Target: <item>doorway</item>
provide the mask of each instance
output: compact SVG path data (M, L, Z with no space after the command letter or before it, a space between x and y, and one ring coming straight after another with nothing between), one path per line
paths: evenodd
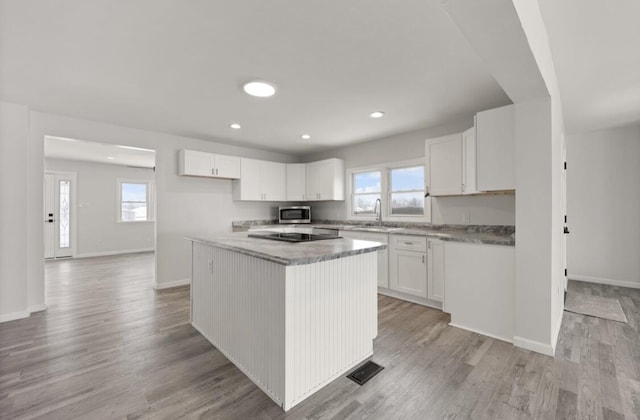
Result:
M71 172L45 172L44 177L44 255L45 259L68 258L75 256L76 242L76 174Z

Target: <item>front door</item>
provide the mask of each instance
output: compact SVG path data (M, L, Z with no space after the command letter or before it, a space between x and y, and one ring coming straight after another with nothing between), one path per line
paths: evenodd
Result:
M48 259L70 257L74 256L75 250L75 187L76 177L74 173L46 172L44 178L44 257Z

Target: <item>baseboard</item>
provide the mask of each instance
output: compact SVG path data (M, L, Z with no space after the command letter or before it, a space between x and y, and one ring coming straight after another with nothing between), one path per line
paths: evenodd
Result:
M640 289L640 283L636 282L598 277L593 276L579 275L570 274L567 276L569 280L575 280L593 283L597 283L602 284L623 287Z
M154 289L156 290L160 290L177 287L183 286L192 284L191 283L191 279L189 278L184 278L186 279L182 279L170 282L166 282L161 284L154 284Z
M156 250L153 248L143 248L139 249L132 249L124 250L108 251L88 253L77 254L74 258L87 258L105 256L109 256L127 254L140 253L149 252L153 252Z
M554 346L520 337L514 336L513 341L514 346L546 355L550 356L554 356Z
M424 306L430 307L435 309L442 310L442 305L440 302L434 301L427 299L412 296L401 292L397 292L393 290L385 288L378 287L377 293L383 295L417 304Z
M511 339L503 337L498 336L494 334L489 333L479 330L459 325L452 322L451 322L447 325L454 327L462 329L468 331L476 333L492 338L510 343L514 343Z
M36 305L32 305L28 307L29 312L32 313L43 311L48 309L48 308L46 304L38 304Z
M18 311L20 312L16 312L5 314L0 315L0 323L12 321L29 317L30 313L31 312L25 311Z
M554 355L558 340L561 328L563 317L564 311L563 311L556 324L555 328L552 332L552 336L553 340L552 341L552 355ZM564 309L564 304L563 307Z

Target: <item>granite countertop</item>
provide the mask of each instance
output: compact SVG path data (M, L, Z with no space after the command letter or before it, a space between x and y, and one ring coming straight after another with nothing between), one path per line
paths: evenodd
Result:
M440 225L397 223L386 223L382 226L371 226L364 223L328 220L323 220L304 225L295 225L301 228L311 228L315 227L354 231L370 232L388 234L396 234L424 236L445 241L496 245L515 246L515 226L474 225ZM256 220L252 221L236 221L232 222L233 227L275 229L293 225L280 225L273 220Z
M355 240L344 238L328 239L316 241L292 243L251 237L245 232L237 233L209 234L195 236L188 236L186 239L196 242L241 253L285 265L301 265L308 264L382 250L386 248L386 244L362 240Z

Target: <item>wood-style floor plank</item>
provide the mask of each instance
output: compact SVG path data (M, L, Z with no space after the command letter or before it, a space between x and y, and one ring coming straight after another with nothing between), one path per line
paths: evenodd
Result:
M46 262L48 310L26 319L0 324L0 419L98 419L121 418L177 419L184 418L255 419L523 419L640 418L640 290L575 282L570 282L570 288L583 293L619 299L629 321L628 325L565 312L555 357L548 357L514 347L508 343L448 326L449 316L439 311L379 295L379 332L374 344L374 360L386 368L362 387L342 376L286 414L189 324L189 287L182 287L161 291L152 290L154 254L131 255Z

